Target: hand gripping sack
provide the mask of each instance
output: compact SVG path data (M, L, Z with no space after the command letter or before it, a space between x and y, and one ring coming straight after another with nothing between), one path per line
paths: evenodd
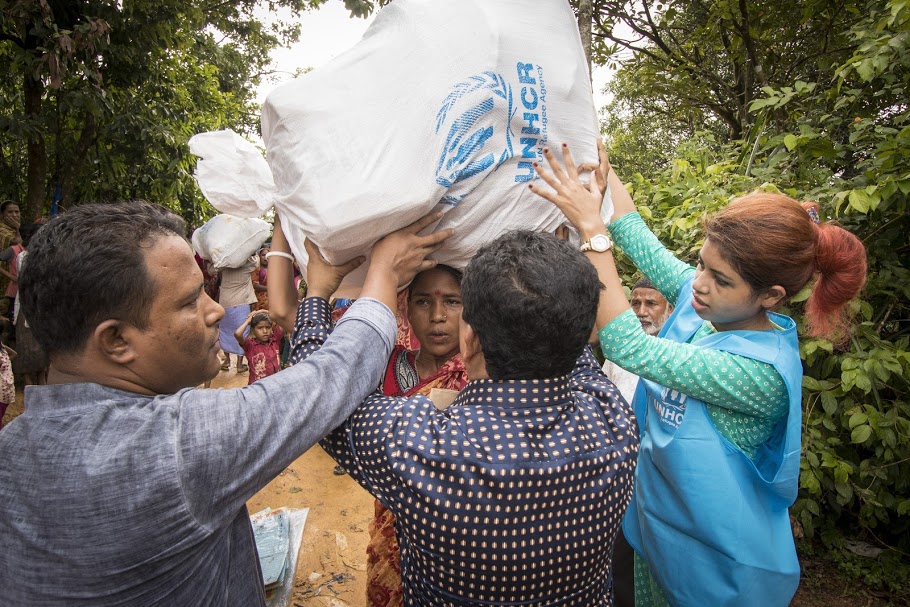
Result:
M193 233L191 240L194 250L204 259L210 260L217 269L231 268L240 268L255 254L270 235L271 227L269 223L257 218L243 218L222 214L211 219Z
M261 189L281 214L282 225L297 258L305 263L304 236L312 239L330 262L337 263L367 253L375 240L437 208L447 211L437 228L455 228L455 235L433 257L462 269L479 247L514 228L551 231L566 220L556 207L528 191L529 182L535 178L533 162L543 162L542 149L570 145L576 162L595 162L598 131L588 72L574 16L566 0L398 0L382 9L360 43L330 63L276 89L266 99L262 119L266 156L274 181L274 190ZM262 207L252 201L240 212L232 200L232 213L259 214ZM345 282L354 287L362 282L364 266ZM218 200L209 197L214 206L224 210Z

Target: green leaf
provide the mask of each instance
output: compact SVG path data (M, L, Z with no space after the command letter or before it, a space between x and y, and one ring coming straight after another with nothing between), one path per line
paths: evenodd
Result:
M850 192L848 196L849 206L853 208L857 211L864 214L868 213L872 204L872 197L863 189L855 189Z
M804 375L802 382L803 387L813 391L817 391L821 389L819 382L814 378L810 376Z
M787 147L788 151L793 151L797 146L799 141L798 137L792 134L789 134L784 137L784 145Z
M806 471L800 474L800 486L806 489L809 494L817 495L821 493L821 487L820 482L815 474L811 471Z
M766 107L775 105L778 100L777 98L766 98L752 101L749 107L749 112L755 112Z
M857 411L850 417L848 425L851 430L862 424L866 423L868 419L867 415L861 411Z
M823 407L825 413L829 415L833 415L837 412L838 408L838 401L830 391L825 391L821 393L821 399Z
M891 374L885 366L881 364L876 364L873 368L874 372L876 376L881 382L885 382L889 379Z
M812 340L812 341L805 342L800 344L801 350L805 357L807 357L814 353L818 349L818 345L816 341ZM805 377L804 380L804 386L807 387L805 383Z
M805 301L808 299L812 291L812 285L807 284L791 298L790 302L795 303Z
M807 510L811 512L814 516L820 516L820 510L817 502L811 499L807 499L804 503Z
M869 59L864 59L855 65L856 72L862 79L868 82L872 80L875 76L873 60Z
M868 375L864 373L857 373L855 380L855 386L860 389L867 393L871 392L872 386L871 381Z
M806 460L811 466L816 468L819 467L819 461L817 455L811 451L806 451Z
M852 389L856 384L856 379L859 371L853 370L844 370L841 375L843 387L847 390Z
M838 502L842 504L847 504L853 496L853 491L851 486L845 482L835 482L835 489L839 497Z
M864 443L872 434L872 428L868 425L862 425L853 429L851 436L851 443L857 444Z

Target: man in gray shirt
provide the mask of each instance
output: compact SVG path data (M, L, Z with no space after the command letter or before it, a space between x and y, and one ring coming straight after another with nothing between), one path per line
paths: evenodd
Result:
M257 556L245 502L283 469L347 417L379 382L394 342L396 287L434 263L423 259L451 233L447 231L423 237L416 234L439 217L432 215L379 241L374 248L363 291L320 352L303 363L239 390L192 390L218 372L218 324L224 310L207 296L180 218L153 204L135 202L115 205L85 205L52 220L33 238L29 262L20 284L24 309L51 360L50 385L28 387L24 411L0 435L0 605L110 605L247 606L265 605ZM337 267L329 266L316 251L307 267L313 295L329 296L362 258Z

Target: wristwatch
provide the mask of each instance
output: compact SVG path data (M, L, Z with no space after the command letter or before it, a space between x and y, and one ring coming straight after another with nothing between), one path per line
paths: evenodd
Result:
M612 241L606 234L597 234L587 241L582 243L579 250L582 252L590 251L597 252L607 252L612 246Z

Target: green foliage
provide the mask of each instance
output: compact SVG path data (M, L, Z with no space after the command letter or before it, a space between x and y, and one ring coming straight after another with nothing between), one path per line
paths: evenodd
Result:
M110 0L21 0L14 2L0 1L0 60L7 69L7 78L0 82L0 196L21 201L26 219L42 215L57 190L63 206L81 202L143 198L172 207L194 223L213 213L192 181L195 159L188 151L187 140L197 132L229 128L242 133L254 133L258 128L259 109L254 96L262 74L268 73L272 48L296 40L300 27L291 21L260 22L255 11L288 9L291 18L325 0L227 0L223 2L202 2L195 0L116 1ZM354 15L366 15L383 1L346 0L345 5Z
M874 0L846 11L832 25L826 40L838 40L837 48L824 55L821 40L814 50L801 41L807 60L760 88L748 105L750 128L737 138L710 128L695 130L669 154L642 161L642 138L636 136L649 117L647 87L634 80L642 60L629 62L629 71L616 81L626 104L640 108L625 137L610 137L611 152L642 213L660 239L682 258L690 261L702 242L700 219L735 197L758 188L775 189L799 199L819 201L823 217L834 218L864 241L868 251L869 279L860 300L854 303L855 329L842 347L823 339L802 339L801 350L805 371L803 386L804 426L799 498L790 512L809 537L819 537L834 549L843 536L862 536L869 542L896 547L892 560L910 552L910 247L907 235L910 230L910 0ZM754 40L775 40L788 30L776 2L749 2L752 11L765 12L767 19L752 23ZM806 289L791 300L788 311L803 329L802 304L810 292ZM867 567L863 575L877 577L882 586L893 586L893 566L877 572ZM697 108L678 90L659 89L671 104ZM684 78L685 68L668 66L664 79ZM653 123L672 129L666 113L656 109ZM707 25L700 32L708 41L720 35ZM626 126L621 117L609 129L617 133ZM843 567L860 566L861 561L846 559ZM687 133L685 119L674 124ZM767 65L776 55L759 57Z
M829 551L833 557L840 571L850 578L862 581L867 586L891 593L897 601L893 604L906 604L910 599L910 588L906 582L910 577L910 566L899 552L892 550L887 550L877 558L873 559L853 554L839 546Z
M906 605L910 599L910 585L906 584L910 576L910 562L898 550L892 549L881 550L862 542L858 542L862 548L880 551L880 555L862 551L858 554L851 551L850 542L830 533L826 543L815 540L807 540L800 543L800 554L804 562L804 574L807 560L809 568L816 569L820 563L833 565L844 580L851 582L860 582L863 586L854 586L858 592L863 592L863 587L887 593L890 600L886 603L879 601L868 603L864 598L856 597L856 604ZM823 569L828 573L831 567L827 566Z
M664 0L655 3L626 0L595 0L595 56L604 62L622 66L628 80L612 90L615 98L611 113L629 111L659 119L672 119L685 136L699 130L720 133L735 139L746 137L756 120L749 110L750 104L762 97L762 87L790 85L797 75L808 81L819 81L824 73L849 53L844 34L857 13L857 7L843 0L807 0L796 4L786 0L743 2L732 0L693 2L689 0ZM660 128L671 138L676 134L673 129Z

